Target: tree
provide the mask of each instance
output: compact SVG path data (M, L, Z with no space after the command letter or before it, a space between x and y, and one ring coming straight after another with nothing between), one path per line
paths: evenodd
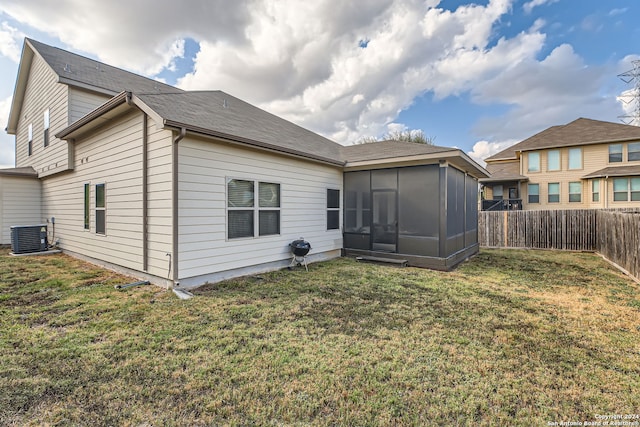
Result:
M362 144L389 140L393 141L408 142L419 143L423 144L434 145L435 137L426 136L422 130L408 130L404 131L392 131L380 137L364 137L359 139L355 144Z

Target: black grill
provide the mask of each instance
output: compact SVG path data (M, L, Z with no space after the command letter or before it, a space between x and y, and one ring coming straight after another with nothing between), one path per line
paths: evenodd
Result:
M290 249L293 255L293 257L289 269L297 265L304 265L306 270L308 270L306 259L306 255L308 254L311 249L310 243L306 241L302 238L295 240L289 244Z

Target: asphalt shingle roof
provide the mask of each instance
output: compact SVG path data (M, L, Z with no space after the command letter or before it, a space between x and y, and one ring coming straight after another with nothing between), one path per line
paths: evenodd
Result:
M579 118L565 125L551 127L504 150L486 159L486 162L509 159L517 159L517 151L528 151L542 149L576 146L640 139L640 127L583 118Z
M31 39L26 39L60 78L64 82L71 85L88 86L101 89L114 95L123 91L133 91L163 93L184 92L177 88L137 74L55 47L47 45Z
M640 165L626 165L624 166L619 166L607 167L603 169L596 171L582 177L583 179L596 178L606 177L611 176L635 176L640 175Z
M486 169L491 173L491 178L481 179L481 182L485 182L508 181L512 180L514 181L529 180L526 176L521 175L519 170L520 166L519 162L515 161L510 162L498 163L491 163L487 164Z

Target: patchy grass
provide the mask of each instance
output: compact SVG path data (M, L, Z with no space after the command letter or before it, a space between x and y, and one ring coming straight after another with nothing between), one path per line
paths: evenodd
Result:
M169 292L150 286L118 291L113 287L133 280L64 256L15 258L0 254L0 420L7 425L500 425L544 425L548 423L597 421L597 414L638 414L640 410L640 288L595 255L544 251L485 251L452 273L355 263L348 258L309 266L311 270L282 271L202 287L193 300L181 301Z

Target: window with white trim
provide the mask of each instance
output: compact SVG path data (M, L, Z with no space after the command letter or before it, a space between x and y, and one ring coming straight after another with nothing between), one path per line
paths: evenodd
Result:
M640 142L633 142L635 143L630 143L628 144L627 157L628 161L636 161L640 160Z
M90 184L86 183L85 185L84 183L84 202L83 200L84 208L83 216L84 218L84 229L89 231L90 227Z
M29 124L28 127L28 156L31 156L33 151L33 128L32 124Z
M105 184L96 184L95 189L95 232L98 234L106 234L106 191Z
M569 182L569 202L581 202L582 187L582 183L580 182Z
M623 148L622 144L610 144L608 147L609 163L615 163L622 162L623 154Z
M340 217L340 190L334 189L327 189L327 230L339 229Z
M43 140L43 144L46 148L49 144L49 138L50 116L50 110L48 109L44 111L43 118L44 131Z
M640 201L640 177L635 177L633 178L616 178L613 180L614 196L614 201Z
M560 150L549 150L547 153L547 170L550 171L558 171L561 169L560 154Z
M538 152L530 152L532 153L528 153L527 160L528 158L528 172L540 172L540 153Z
M528 203L539 203L539 184L528 184Z
M549 183L548 186L548 203L559 203L560 199L560 184L558 183Z
M280 193L280 184L238 179L227 179L227 233L228 239L247 238L280 234L280 210L281 206ZM258 195L257 202L255 195L257 189Z
M570 148L568 151L568 169L573 170L578 169L582 169L582 148Z
M592 182L592 201L595 202L599 202L600 200L600 179L594 179Z

